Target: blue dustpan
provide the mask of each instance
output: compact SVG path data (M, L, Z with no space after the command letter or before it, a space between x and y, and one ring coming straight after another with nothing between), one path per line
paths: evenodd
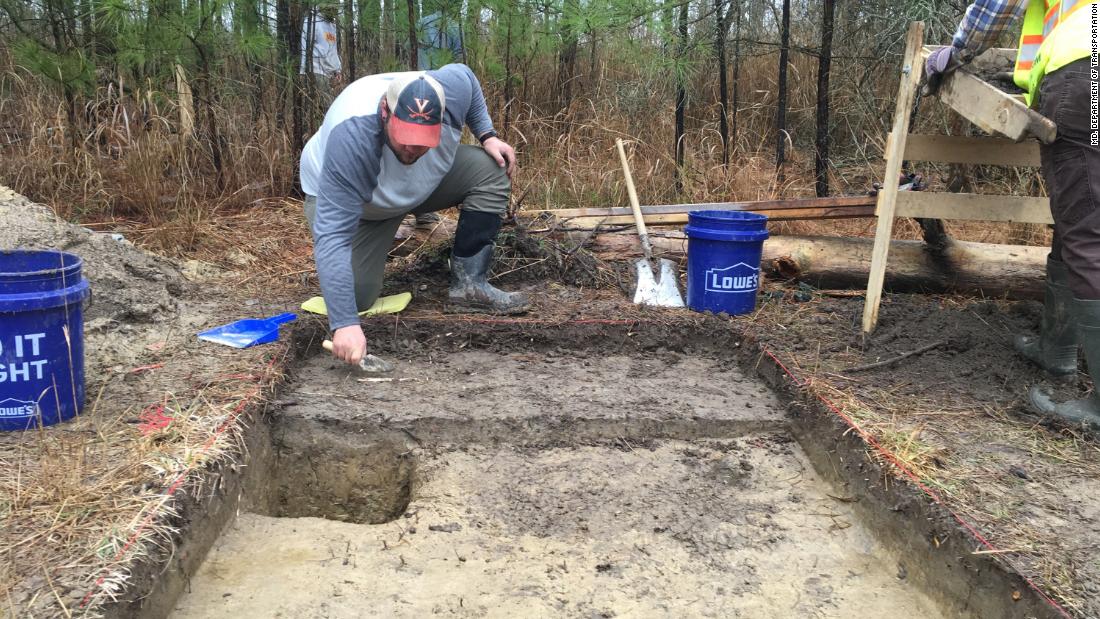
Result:
M260 319L245 319L211 329L198 334L199 339L225 345L236 348L244 348L277 341L279 333L279 325L297 319L296 313L286 313L281 315Z

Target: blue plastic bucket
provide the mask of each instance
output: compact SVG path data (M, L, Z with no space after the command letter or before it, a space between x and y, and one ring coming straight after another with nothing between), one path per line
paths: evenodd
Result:
M689 212L689 222L685 229L688 239L687 306L696 311L724 312L731 315L745 314L754 310L760 282L760 266L764 241L768 238L766 215L741 211L704 210Z
M88 282L81 275L82 260L78 256L58 251L0 250L0 430L11 431L51 425L69 419L81 411L85 398L82 303L90 294Z

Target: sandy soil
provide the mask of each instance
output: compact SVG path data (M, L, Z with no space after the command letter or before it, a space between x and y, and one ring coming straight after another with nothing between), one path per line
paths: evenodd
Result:
M391 382L363 382L326 356L312 357L300 371L272 428L276 447L271 514L320 515L331 519L242 515L191 581L190 594L180 601L176 616L318 617L458 615L463 616L874 616L898 607L918 616L938 616L930 602L905 582L905 567L881 548L841 496L824 484L783 429L783 407L764 386L728 361L668 351L650 354L613 354L619 343L609 340L578 350L514 348L510 354L466 348L458 330L438 334L444 340L392 348L398 368ZM412 488L395 521L374 526L335 521L380 522L407 485ZM366 460L368 453L383 453L395 464ZM502 335L499 347L523 345Z
M358 425L374 424L407 429L425 441L464 440L479 442L502 439L501 429L508 434L530 432L559 423L568 425L557 437L576 441L587 427L637 436L643 426L656 433L663 426L706 424L721 436L782 427L783 406L760 380L746 376L729 360L717 360L668 351L640 356L604 352L616 348L616 342L605 342L595 350L514 350L510 353L463 349L450 353L426 345L391 356L398 367L390 382L357 382L360 377L325 354L309 360L298 372L295 388L285 396L283 415L288 418L339 420ZM462 346L462 335L444 330L438 339L459 338L456 343L439 342L439 348Z
M670 441L636 449L599 446L530 449L508 446L422 452L415 496L404 517L386 525L355 525L314 518L275 518L249 514L240 517L191 581L191 593L182 598L173 617L416 617L437 614L474 617L563 616L853 617L901 613L905 616L937 617L938 613L923 595L906 585L904 566L882 551L843 501L831 497L799 450L784 435L761 435L737 440L697 443Z

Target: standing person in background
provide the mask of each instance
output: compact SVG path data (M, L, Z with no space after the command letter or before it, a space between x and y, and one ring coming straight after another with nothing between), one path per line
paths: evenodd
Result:
M1014 76L1015 83L1026 90L1029 104L1057 125L1058 135L1054 143L1040 145L1042 172L1049 192L1055 235L1047 264L1047 285L1039 336L1017 336L1014 344L1019 353L1054 376L1076 375L1078 343L1082 346L1095 389L1088 398L1057 404L1035 386L1029 392L1029 401L1037 412L1058 416L1068 422L1100 428L1100 230L1100 148L1093 125L1092 94L1099 85L1089 71L1097 41L1097 2L1076 0L981 0L970 5L950 45L931 53L925 67L928 85L934 90L946 74L967 63L990 46L1021 16L1024 22Z
M437 2L425 2L425 9L435 4L435 11L422 16L418 24L418 37L419 41L418 62L420 70L434 69L453 62L465 63L465 53L458 21L447 8L445 0Z
M322 114L332 103L335 91L342 77L342 65L338 49L338 30L335 24L335 10L327 7L319 10L311 11L303 23L301 42L301 53L300 74L310 73L313 81L314 103ZM312 39L312 50L308 43Z

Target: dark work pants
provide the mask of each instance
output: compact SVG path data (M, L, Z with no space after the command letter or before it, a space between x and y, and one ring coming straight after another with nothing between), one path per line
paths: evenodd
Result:
M1040 113L1056 123L1059 135L1054 143L1041 146L1042 171L1048 190L1055 227L1051 255L1065 263L1069 272L1069 286L1075 298L1100 301L1100 147L1094 144L1092 124L1090 58L1084 58L1047 75L1041 81L1038 105Z

